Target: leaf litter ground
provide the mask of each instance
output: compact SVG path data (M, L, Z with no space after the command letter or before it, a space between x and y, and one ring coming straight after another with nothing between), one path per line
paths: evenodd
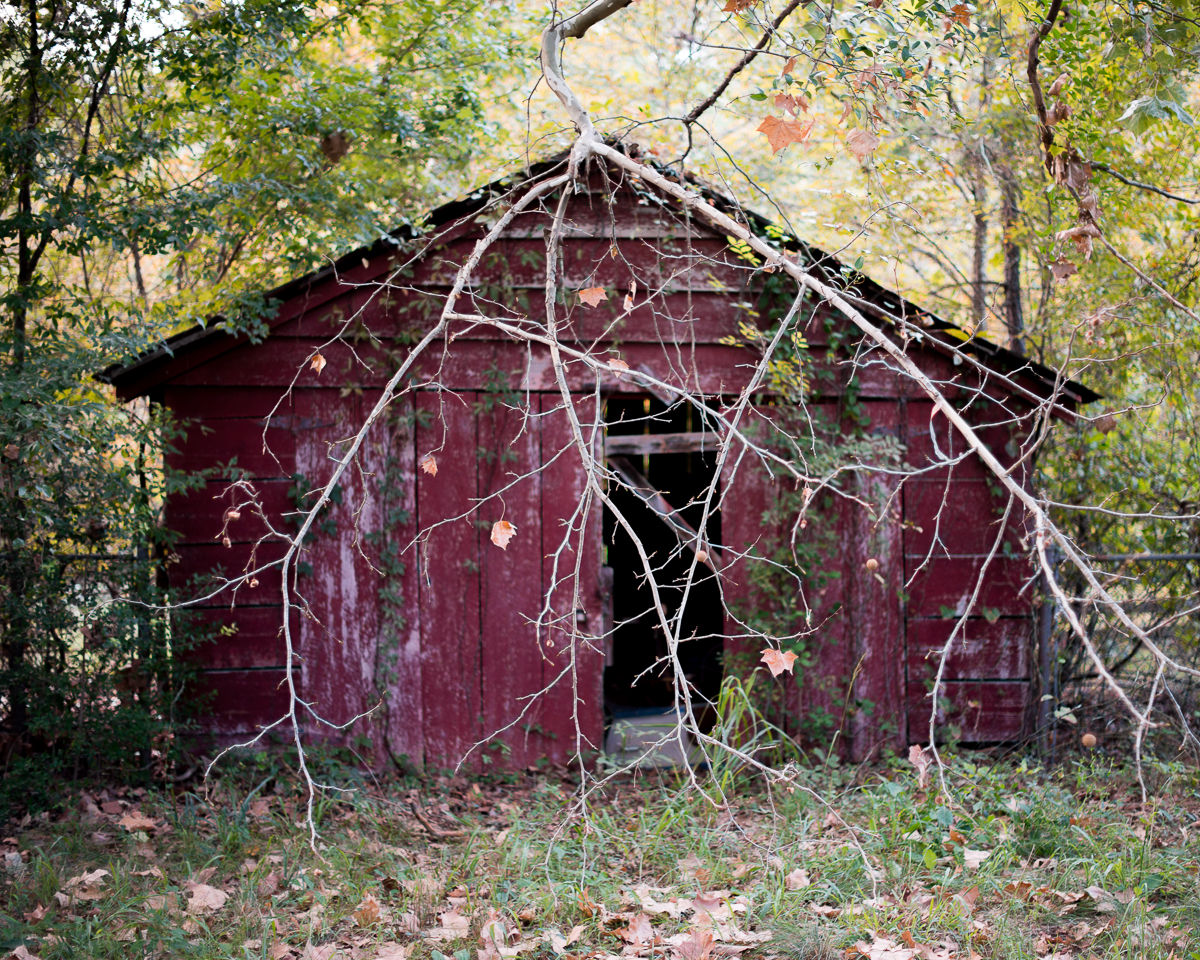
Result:
M690 791L671 777L627 781L589 797L586 818L567 816L575 784L565 770L508 784L453 778L383 783L363 781L341 801L321 804L319 854L309 849L300 821L303 805L284 777L255 794L233 774L201 790L166 793L116 787L75 795L66 809L5 826L2 957L111 957L295 958L361 960L569 960L857 957L871 960L1130 957L1169 960L1197 957L1199 796L1194 774L1164 767L1147 806L1130 775L1086 760L1051 774L959 759L950 768L951 802L906 764L801 773L829 807L805 793L728 782L721 802L711 780Z

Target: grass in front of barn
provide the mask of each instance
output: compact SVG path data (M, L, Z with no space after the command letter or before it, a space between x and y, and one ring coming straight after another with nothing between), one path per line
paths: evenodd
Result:
M801 774L818 796L742 785L723 805L670 779L627 783L591 797L586 820L563 819L573 786L569 778L543 777L511 785L449 778L420 785L361 782L340 801L321 804L319 856L310 850L298 821L303 804L280 768L278 780L230 774L204 791L168 795L110 788L81 797L65 813L6 827L0 956L55 958L143 957L488 960L514 956L576 959L617 955L698 960L741 954L747 958L871 957L877 960L1067 957L1198 958L1200 794L1195 774L1169 765L1150 770L1152 801L1144 807L1131 773L1085 757L1050 774L959 757L950 766L953 803L920 785L906 762L860 770L825 769Z

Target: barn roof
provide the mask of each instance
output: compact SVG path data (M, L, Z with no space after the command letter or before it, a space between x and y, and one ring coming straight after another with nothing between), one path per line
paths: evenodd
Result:
M799 251L809 269L823 281L843 289L843 297L864 312L893 326L899 318L921 321L925 345L944 353L962 352L972 356L985 367L1006 376L1018 373L1037 382L1049 395L1056 386L1069 402L1090 403L1102 396L1076 381L1061 379L1059 371L974 335L918 306L800 238L780 231L769 218L747 209L706 182L685 173L686 182L718 210L745 224L760 235ZM360 264L363 260L394 253L398 245L431 237L441 228L449 227L484 210L489 204L511 193L521 182L546 175L567 162L566 152L491 182L468 195L435 208L416 227L406 223L370 244L346 253L336 261L287 282L263 294L266 301L287 302ZM146 382L153 381L156 368L181 355L229 334L215 322L205 326L198 325L167 338L161 345L127 363L110 365L97 375L100 380L115 386L122 395L133 396L147 392ZM671 201L642 182L633 187L646 200L666 206ZM661 174L678 182L678 173L645 156L638 158L653 165ZM636 155L637 145L624 143L623 148ZM240 342L230 336L230 348Z

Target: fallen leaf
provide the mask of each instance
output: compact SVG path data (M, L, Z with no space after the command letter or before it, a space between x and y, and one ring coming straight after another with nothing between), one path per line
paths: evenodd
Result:
M807 871L802 868L796 868L785 876L785 888L790 891L796 891L804 889L810 885L810 880Z
M772 675L776 677L784 672L793 673L794 663L798 658L797 654L791 651L785 652L770 648L762 652L761 661L767 665Z
M378 923L381 918L380 903L373 894L367 893L353 912L354 919L359 927L369 927Z
M145 870L137 871L132 871L132 875L141 877L152 876L162 879L166 877L160 866L153 865Z
M578 296L581 301L591 306L596 306L602 301L609 300L603 287L592 287L584 289L578 291Z
M503 520L494 522L490 537L492 543L505 551L509 543L516 533L516 526L507 521Z
M193 914L214 913L223 907L229 896L224 891L210 885L189 880L183 884L190 895L187 908L188 912Z
M424 939L432 941L449 941L463 938L467 936L470 924L470 918L459 913L457 906L438 914L438 926L421 931L421 935Z
M874 151L880 142L879 138L869 131L864 129L859 129L851 132L847 137L846 144L851 153L861 162Z
M416 945L412 944L404 945L393 942L388 942L379 945L373 960L408 960L412 953Z
M979 868L983 861L989 857L992 851L976 850L964 848L963 852L964 860L964 864L968 870L974 870Z
M674 949L675 955L686 960L709 960L713 951L714 938L712 932L706 929L694 929L689 937Z
M19 446L15 443L8 443L4 449L4 455L9 459L16 460L19 456Z
M651 944L654 939L654 929L648 915L642 912L632 919L628 926L617 930L616 934L628 943L635 944Z
M327 361L319 351L313 357L311 361L311 369L315 371L319 376L326 365Z
M280 891L280 875L275 871L271 871L268 875L259 881L256 888L257 893L261 897L269 897Z
M132 811L119 819L119 825L130 831L149 831L155 829L157 825L156 821L147 817L139 811Z
M696 878L698 871L704 866L703 862L693 853L689 853L684 859L677 861L677 865L684 880L690 880Z
M755 130L766 135L773 154L777 153L791 143L802 143L806 142L813 128L816 119L811 119L806 122L792 121L768 115Z
M23 944L18 944L9 955L13 960L40 960L37 956L29 951Z
M24 923L36 923L44 919L48 911L48 907L39 905L32 911L23 913Z
M424 473L432 476L436 476L438 472L438 464L434 454L429 454L421 460L421 468Z

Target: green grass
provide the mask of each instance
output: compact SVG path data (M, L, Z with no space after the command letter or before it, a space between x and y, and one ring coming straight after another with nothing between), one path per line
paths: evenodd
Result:
M282 775L248 800L259 779L229 775L202 793L106 795L112 812L89 822L78 807L6 831L10 840L0 903L3 950L21 943L38 958L131 957L263 958L284 955L376 957L379 944L404 944L416 960L476 960L480 929L492 910L524 941L547 937L521 955L543 959L557 952L549 936L583 928L564 952L571 957L620 954L623 943L615 931L643 907L642 895L659 904L717 889L724 902L748 905L735 921L740 928L774 933L744 957L829 957L877 937L945 946L961 957L1032 958L1048 954L1162 959L1200 957L1192 932L1200 913L1200 795L1195 774L1173 766L1151 770L1152 802L1144 808L1131 773L1085 759L1048 774L1026 767L959 759L950 761L950 799L919 788L906 762L855 770L800 770L797 781L818 795L728 779L723 804L710 780L690 791L670 776L614 785L589 795L584 816L571 802L575 784L552 777L507 785L448 779L420 783L361 783L341 800L320 803L320 853L310 850L300 825L303 803ZM462 939L430 942L411 930L436 926L451 894L470 923ZM228 897L216 912L188 912L188 880L221 889ZM88 898L58 904L73 877L99 869L110 871L98 887L82 888ZM693 915L650 917L662 938L691 931ZM157 820L158 828L134 834L117 822L132 807ZM427 816L441 837L432 836L411 812L409 789ZM990 851L978 866L968 866L966 851ZM371 906L354 916L369 894L381 905L377 920ZM626 919L605 923L600 906Z

